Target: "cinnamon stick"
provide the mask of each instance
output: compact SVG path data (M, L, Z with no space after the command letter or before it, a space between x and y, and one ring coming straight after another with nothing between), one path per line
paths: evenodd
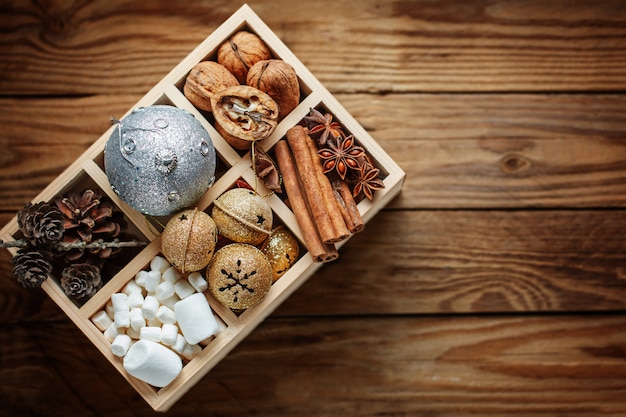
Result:
M351 233L357 233L361 231L365 228L365 224L363 220L353 196L346 182L335 176L332 180L332 185L337 194L343 204L339 205L345 207L345 215L349 217L349 220L346 220L346 224L352 223L352 226L347 226Z
M321 198L325 207L327 208L331 224L334 229L336 242L346 239L351 235L345 222L341 210L335 197L335 193L328 177L324 174L321 160L317 152L318 148L314 141L306 134L305 141L310 153L315 175L319 185L320 191L318 198Z
M347 229L353 233L352 230L354 230L355 226L349 213L348 208L346 204L340 194L338 190L333 187L333 194L337 203L337 207L342 216Z
M288 144L285 140L279 140L274 147L277 162L283 179L283 183L290 202L291 207L303 237L305 246L315 262L329 262L338 258L338 251L334 245L323 243L319 237L316 225L310 215L305 197L300 184L299 175L294 164L293 157Z
M333 226L329 211L321 197L321 188L315 173L315 167L308 147L306 141L308 136L304 128L300 125L296 125L288 130L286 134L288 144L292 152L302 186L302 190L307 198L313 219L319 233L320 237L324 243L334 243L342 240L342 237L337 235Z

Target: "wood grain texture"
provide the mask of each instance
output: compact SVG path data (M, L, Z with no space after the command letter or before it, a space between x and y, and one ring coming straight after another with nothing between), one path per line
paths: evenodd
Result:
M368 224L365 232L354 237L340 252L341 262L331 264L311 279L283 305L282 314L301 314L302 310L314 314L436 314L456 312L469 313L513 311L582 311L625 310L626 280L624 274L626 217L620 212L580 211L435 211L384 211Z
M407 172L406 186L393 208L451 208L624 207L626 167L626 118L622 110L625 104L623 95L464 94L460 95L434 94L373 96L357 95L339 96L347 108Z
M496 416L626 416L626 181L626 4L620 1L586 2L518 0L405 0L378 1L321 0L302 6L298 2L254 0L247 2L408 174L403 192L340 250L340 261L324 266L170 410L170 416ZM19 1L0 3L0 224L6 223L110 126L109 117L123 114L186 55L243 3L239 1ZM1 250L0 267L0 416L155 416L157 415L43 292L22 289L12 276L9 253Z
M510 95L470 94L457 95L435 94L384 95L342 94L336 97L345 107L371 134L407 174L406 185L402 194L390 207L397 208L477 208L568 207L589 208L626 206L626 116L623 111L626 99L620 95L516 95L513 101ZM109 127L111 116L120 117L141 97L133 95L99 95L85 98L0 99L0 123L5 129L0 141L3 151L0 155L0 210L15 211L35 196Z
M567 1L543 2L475 0L460 3L452 0L434 2L396 0L383 3L371 0L361 2L326 0L305 6L287 0L270 2L254 1L247 2L304 63L333 92L510 91L610 91L626 89L626 64L622 58L626 50L626 7L618 0L573 5ZM1 94L97 94L145 92L244 2L212 1L173 3L166 0L140 2L129 0L112 2L24 1L4 3L0 10L0 25L3 29L0 70L5 76L0 81Z
M618 416L626 413L626 366L624 349L626 320L621 316L599 316L590 317L408 317L388 318L268 319L170 410L170 415L189 415L334 416L338 413L363 416L396 415L494 416L515 415L551 416L560 415L595 415ZM3 410L18 415L82 416L145 416L160 415L141 402L133 390L68 321L54 321L29 325L3 325L0 348Z
M64 98L35 98L21 99L17 98L0 100L0 121L3 125L3 131L0 137L0 179L2 186L0 210L15 212L23 207L24 203L33 199L53 180L78 157L111 126L111 116L120 117L141 97L128 95L116 96L101 96L70 99Z
M340 250L340 260L327 265L317 272L276 311L279 316L325 315L336 316L510 312L626 311L626 240L626 216L620 211L399 211L385 210L366 225L366 230L356 235ZM52 304L43 300L39 293L23 289L12 279L0 280L0 323L15 320L35 320L49 317L58 318L60 314ZM0 275L11 277L9 255L1 254Z

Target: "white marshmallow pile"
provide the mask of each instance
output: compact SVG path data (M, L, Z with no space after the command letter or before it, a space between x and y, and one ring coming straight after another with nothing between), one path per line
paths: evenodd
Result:
M113 294L105 309L92 316L92 322L103 332L105 337L111 344L111 350L114 355L123 358L123 366L129 374L156 387L164 387L173 381L182 369L182 358L190 360L202 350L199 343L218 333L221 329L203 292L207 289L208 285L203 276L198 272L190 273L186 278L163 257L157 256L152 259L149 270L142 270L123 288L122 292Z

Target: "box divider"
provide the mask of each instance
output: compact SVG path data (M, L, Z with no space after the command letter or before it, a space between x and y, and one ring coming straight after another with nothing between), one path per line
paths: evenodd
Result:
M223 138L217 131L195 107L191 104L180 90L174 84L170 84L165 87L164 94L179 108L189 111L202 125L208 132L218 156L222 157L228 165L232 166L239 162L241 157Z
M87 160L83 162L83 167L86 173L95 181L98 186L113 202L139 230L147 239L151 240L155 239L158 235L150 224L146 216L127 204L115 193L111 187L105 172L92 160Z
M80 308L81 316L88 321L97 312L103 309L106 304L114 293L122 291L123 287L141 270L147 265L149 265L154 256L159 254L161 246L161 239L155 239L127 264L89 300Z
M210 187L200 200L195 204L200 210L204 210L212 204L214 200L231 187L234 182L241 177L243 172L247 169L249 169L244 161L242 160L230 169Z

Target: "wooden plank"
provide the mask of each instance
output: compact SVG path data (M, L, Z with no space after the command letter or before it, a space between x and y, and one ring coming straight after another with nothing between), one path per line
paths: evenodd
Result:
M0 182L2 186L0 210L18 211L28 201L34 198L73 162L110 127L110 116L121 117L140 97L131 95L113 96L103 96L69 99L57 98L21 99L0 99L0 121L5 125L0 138Z
M626 319L622 316L599 315L595 316L473 317L397 317L392 319L377 317L360 318L268 319L181 399L167 414L173 416L214 414L224 416L262 415L285 416L301 415L322 416L337 414L367 416L391 415L484 416L524 415L543 416L618 416L626 414L626 365L623 348L626 343ZM0 347L3 410L17 410L30 415L113 415L136 416L155 415L109 363L105 361L69 321L57 321L27 326L16 324L3 326Z
M362 95L343 95L339 97L346 107L407 173L407 177L402 194L392 207L399 208L429 208L616 207L626 206L626 127L626 118L622 110L626 102L623 95L471 95L419 94L378 96Z
M477 0L461 3L451 0L429 3L396 0L382 3L373 0L361 1L356 8L353 3L322 0L303 8L297 2L278 0L270 3L254 0L248 3L331 92L502 91L595 91L624 90L626 86L626 63L622 58L626 48L626 10L620 0L586 3L547 3L539 0L524 2ZM144 93L240 6L224 0L183 6L169 2L144 2L133 0L119 0L71 4L7 3L0 8L0 25L4 28L0 46L0 90L5 94L63 94Z
M513 101L510 95L472 94L460 95L426 94L353 95L344 93L337 98L404 170L408 175L402 194L390 206L396 208L421 208L626 207L626 166L623 162L626 158L626 97L618 95L516 95ZM3 151L0 155L0 210L15 211L35 196L73 161L110 126L110 117L123 115L141 97L124 94L78 98L20 99L0 99L0 123L3 127L0 143Z
M620 311L626 310L626 281L623 274L626 261L626 211L407 211L383 210L366 226L366 230L355 236L341 249L339 261L324 266L278 308L275 315L284 316L338 315L372 315L510 312ZM0 280L0 323L18 320L30 320L46 317L58 318L58 311L35 291L22 289L11 276L9 257L4 250L0 258L0 275L12 279Z
M0 397L3 405L2 416L13 416L41 415L41 410L48 410L44 413L49 416L62 415L71 416L94 415L85 409L85 405L64 380L66 376L59 374L56 364L51 361L42 344L50 343L45 334L58 329L67 335L72 334L79 336L77 330L69 327L71 322L64 321L62 326L55 325L54 322L24 323L3 324L0 333L0 356ZM82 353L78 350L86 345L87 339L83 337L71 343L69 338L57 346L64 352L84 358ZM99 390L107 386L107 381L94 378L90 383L92 389ZM86 346L88 350L94 351L93 346ZM98 362L104 362L104 358L98 358ZM81 367L79 362L77 369Z
M342 248L340 261L326 266L315 275L278 310L277 314L293 315L308 314L432 314L457 312L548 311L584 311L623 310L626 306L626 282L624 278L626 213L621 211L385 211L368 223L365 231L355 237Z

